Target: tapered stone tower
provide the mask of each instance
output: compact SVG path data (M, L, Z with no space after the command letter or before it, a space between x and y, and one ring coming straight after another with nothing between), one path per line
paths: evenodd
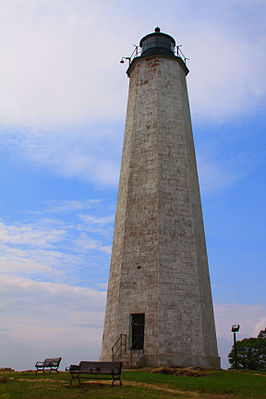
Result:
M129 61L128 75L130 79L125 133L116 214L103 337L101 360L122 359L126 365L141 366L195 366L220 368L220 360L218 355L203 221L186 83L187 68L183 60L176 51L174 39L156 28L154 32L144 37L140 42L141 53Z

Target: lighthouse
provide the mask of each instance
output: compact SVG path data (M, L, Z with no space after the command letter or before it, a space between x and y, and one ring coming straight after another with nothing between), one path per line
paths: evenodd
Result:
M129 92L117 204L103 334L101 360L121 360L126 365L134 367L147 366L155 367L162 366L174 367L192 366L220 368L220 360L218 356L211 290L200 195L186 80L189 71L174 38L156 28L154 32L142 38L135 54L128 61Z

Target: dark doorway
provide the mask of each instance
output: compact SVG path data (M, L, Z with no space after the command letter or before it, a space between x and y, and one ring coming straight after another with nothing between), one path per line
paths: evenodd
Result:
M134 349L143 350L144 348L144 334L145 318L145 314L132 314L131 317L131 322L132 342L131 349L136 350Z

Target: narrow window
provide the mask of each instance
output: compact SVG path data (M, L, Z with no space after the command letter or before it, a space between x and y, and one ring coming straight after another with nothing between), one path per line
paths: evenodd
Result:
M145 314L131 314L131 333L132 341L131 349L135 350L135 349L139 350L143 350L144 348L144 336L145 318Z

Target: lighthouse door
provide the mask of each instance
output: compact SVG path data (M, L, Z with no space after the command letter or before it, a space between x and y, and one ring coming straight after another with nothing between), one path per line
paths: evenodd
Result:
M132 338L131 343L132 341L131 349L136 349L143 350L144 348L144 336L145 318L145 314L132 314L131 317L131 336Z

